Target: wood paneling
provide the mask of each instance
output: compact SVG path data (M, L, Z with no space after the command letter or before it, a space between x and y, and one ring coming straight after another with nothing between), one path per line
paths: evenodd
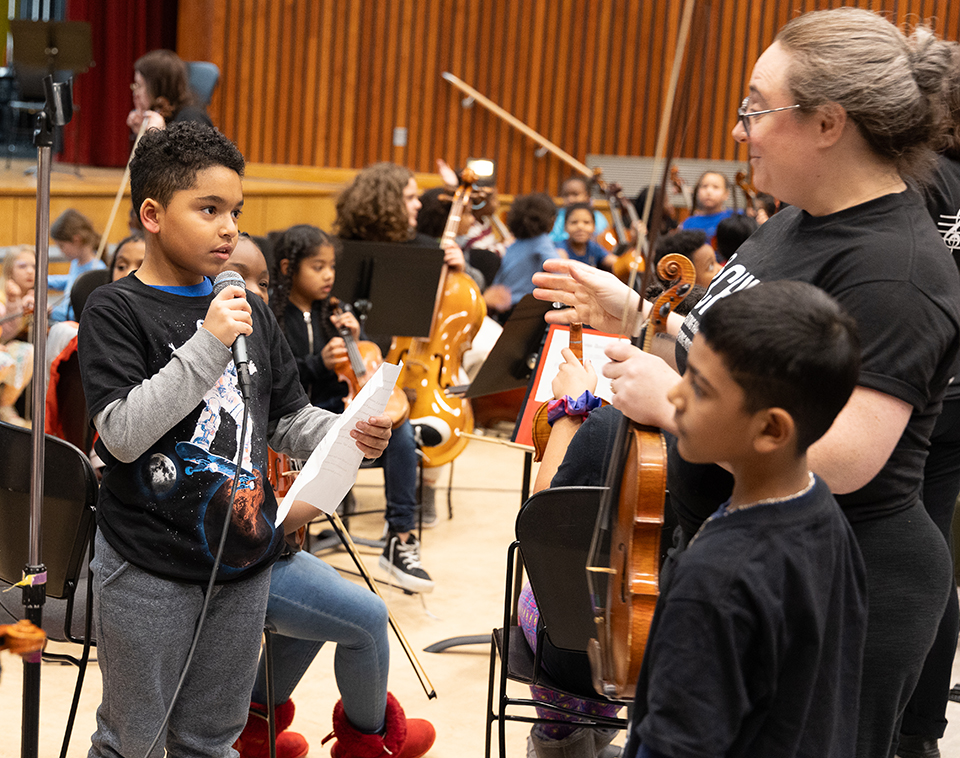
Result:
M554 191L571 170L552 156L536 157L535 144L479 106L463 109L461 94L439 76L449 70L583 162L588 154L649 156L654 153L660 109L680 21L681 0L204 0L180 4L179 53L187 60L211 60L221 67L221 81L210 107L211 117L254 163L356 168L389 159L421 172L434 172L437 157L459 166L469 157L487 156L497 160L501 188L506 192ZM743 157L729 134L754 61L785 22L799 12L837 6L838 0L713 0L707 44L691 51L694 81L679 157L733 160ZM958 39L960 16L949 0L864 0L844 3L881 11L901 25L928 19L943 37ZM395 128L406 129L406 144L393 145Z

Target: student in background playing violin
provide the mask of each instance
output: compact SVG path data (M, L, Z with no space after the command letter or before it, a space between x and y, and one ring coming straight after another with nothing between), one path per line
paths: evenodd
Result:
M397 700L387 692L389 657L386 607L377 595L347 579L311 553L294 547L289 538L287 548L272 568L265 624L275 635L273 639L272 674L276 686L277 758L302 758L310 748L304 736L289 729L296 711L290 696L325 641L336 643L335 672L341 699L334 711L334 734L339 742L336 755L354 756L360 741L373 741L372 733L387 722L382 746L393 751L395 758L414 758L427 752L436 734L431 723L421 719L407 719ZM261 656L247 723L235 747L241 758L267 758L269 751L265 662ZM243 233L223 269L235 271L244 277L246 288L269 304L270 275L264 255L252 239ZM284 524L289 536L305 519L296 502ZM407 737L397 750L403 724ZM374 744L368 754L376 756Z
M276 240L274 250L274 273L275 289L272 308L281 325L296 359L301 381L313 405L340 413L350 388L339 379L335 366L347 359L347 348L340 330L346 330L354 341L360 338L360 324L351 312L335 313L330 297L335 278L337 240L316 227L307 225L296 225L287 230ZM405 421L395 428L383 458L388 534L380 565L403 588L412 592L431 592L435 584L420 563L420 544L413 532L416 525L417 503L417 451L412 426Z
M708 171L701 175L694 190L694 196L695 202L693 214L683 221L681 229L699 229L704 231L707 236L708 242L712 240L716 232L716 227L719 222L733 213L732 209L724 208L729 196L729 184L727 178L718 172Z

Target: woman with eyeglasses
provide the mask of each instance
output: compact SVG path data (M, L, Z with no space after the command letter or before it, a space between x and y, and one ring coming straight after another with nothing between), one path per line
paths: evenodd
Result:
M673 320L677 367L623 344L609 348L605 375L613 380L616 407L637 422L674 430L674 412L666 393L677 381L701 317L718 299L761 282L785 279L812 282L839 300L858 323L863 351L859 385L829 432L809 449L810 466L832 489L854 530L867 568L869 615L861 682L857 755L861 758L892 758L896 751L900 721L943 612L951 585L951 560L945 541L923 508L920 496L927 445L960 348L960 278L913 184L929 165L930 143L938 135L946 80L960 73L950 70L950 47L921 26L908 36L874 12L845 8L806 14L788 22L755 64L733 137L747 148L756 187L790 205L767 222L735 253L685 321ZM550 322L579 320L601 329L619 330L624 302L638 303L637 296L603 273L568 262L550 262L535 279L537 297L566 304L570 310L548 314ZM668 490L686 538L729 496L731 481L713 468L686 463L671 449ZM939 752L908 753L933 758Z
M138 133L142 123L146 119L149 128L163 129L167 123L178 121L193 121L212 126L212 122L204 109L195 104L193 94L189 86L186 64L174 51L160 49L149 52L137 59L134 65L134 81L131 85L134 108L128 115L127 124L134 135Z

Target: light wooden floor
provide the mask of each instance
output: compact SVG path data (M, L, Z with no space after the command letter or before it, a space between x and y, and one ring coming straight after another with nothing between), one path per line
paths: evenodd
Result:
M436 758L479 758L483 753L489 645L460 647L438 655L420 652L430 643L456 635L487 634L498 624L502 606L506 548L512 539L514 518L519 504L523 453L490 443L472 442L454 464L454 520L444 518L436 529L425 532L423 558L437 585L435 591L422 599L385 588L386 599L437 691L437 699L428 702L400 646L392 639L390 687L410 716L432 719L439 735L430 755ZM329 744L321 748L320 741L330 730L330 715L338 695L332 671L332 645L323 649L293 695L298 710L293 726L308 738L313 756L329 755ZM77 670L46 663L42 669L40 757L57 756ZM0 681L0 758L20 756L21 670L20 662L3 652L3 675ZM100 692L99 673L94 665L88 673L69 757L86 756ZM362 506L382 503L382 473L376 470L362 471L358 491ZM947 715L952 722L940 747L945 758L960 756L960 704L950 703ZM508 732L508 753L515 757L524 757L527 726L512 723ZM373 538L379 537L383 519L371 515L352 525L353 532ZM327 559L336 566L349 566L349 557L336 552ZM375 551L366 548L372 573L380 577ZM960 682L960 663L954 666L954 682Z

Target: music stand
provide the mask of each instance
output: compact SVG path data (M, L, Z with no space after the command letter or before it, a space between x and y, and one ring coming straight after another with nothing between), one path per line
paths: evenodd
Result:
M471 384L467 388L465 395L468 399L520 388L528 385L546 328L544 316L551 308L551 304L534 298L532 293L524 296L511 313L496 343Z
M524 296L511 313L498 340L472 382L466 389L465 397L472 398L528 386L528 392L523 405L528 402L533 385L531 381L547 328L543 317L553 306L549 303L535 299L532 293ZM467 645L490 644L490 633L482 635L468 635L442 639L424 648L425 652L439 653L451 648ZM529 498L532 471L533 453L527 450L524 454L524 464L520 506Z
M13 66L19 80L35 78L39 81L45 74L53 76L55 80L63 80L66 72L71 78L74 74L86 72L93 63L92 50L91 23L82 21L37 21L22 19L11 19L9 23L13 40ZM10 107L19 110L32 110L35 104L31 102L11 102ZM79 166L76 161L78 145L74 140L74 173L80 177ZM78 118L79 123L79 109L74 108Z
M341 300L363 309L359 302L368 301L368 314L363 327L368 335L383 335L417 337L429 337L443 266L443 255L439 248L425 247L402 243L385 243L346 240L342 242L343 251L337 263L337 274L332 294Z

